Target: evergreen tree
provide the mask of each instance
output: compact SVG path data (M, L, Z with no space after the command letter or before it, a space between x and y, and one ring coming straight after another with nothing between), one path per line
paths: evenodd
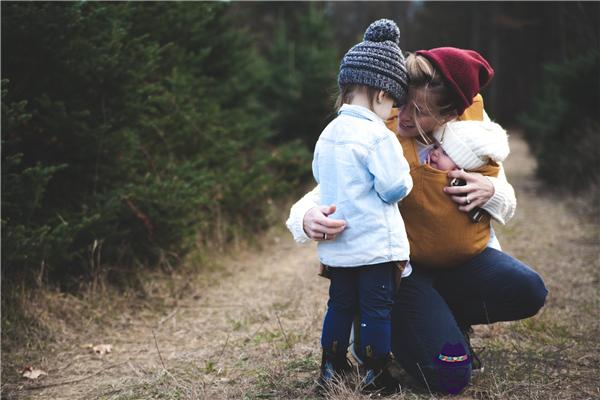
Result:
M228 4L220 3L2 3L2 89L2 207L3 284L32 276L43 262L50 277L76 277L128 269L137 262L152 265L177 260L199 237L209 241L230 239L235 230L253 231L265 227L267 206L271 198L285 194L307 170L296 165L310 165L305 153L295 151L291 145L270 146L272 114L257 95L265 89L265 64L254 49L252 37L240 33L227 15ZM98 259L109 268L99 268Z
M330 22L324 12L322 5L311 3L296 13L278 18L274 28L273 44L267 52L267 59L271 67L266 89L263 94L265 103L274 110L277 117L273 124L277 141L288 141L292 139L298 139L308 148L312 150L320 133L335 113L333 109L334 101L337 91L337 74L339 63L337 51L333 44L333 34Z
M591 187L597 188L600 183L600 166L596 152L600 147L600 118L598 114L600 107L600 51L592 50L586 53L560 64L546 64L542 80L542 85L535 99L534 105L530 111L521 115L520 120L526 131L526 138L537 160L537 174L545 182L553 187L561 187L576 191L583 191Z

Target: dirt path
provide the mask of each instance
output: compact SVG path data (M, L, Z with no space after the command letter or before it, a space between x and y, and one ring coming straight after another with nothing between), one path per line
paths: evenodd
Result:
M195 399L314 398L314 382L320 361L319 340L321 321L325 308L327 281L316 276L316 250L314 245L297 246L284 229L274 229L265 239L262 251L246 251L222 258L224 268L204 278L181 284L183 288L158 315L153 307L143 307L143 300L132 300L131 308L102 318L103 326L92 322L87 326L62 326L67 340L56 340L39 366L50 374L33 383L17 380L3 383L3 399ZM475 346L486 346L483 355L489 358L486 370L466 392L465 398L600 398L600 389L594 377L600 363L598 338L598 314L599 250L598 221L580 221L569 211L572 201L537 193L537 185L532 176L534 165L522 140L513 135L507 172L516 189L519 203L517 214L508 227L496 229L505 250L533 266L543 275L550 291L548 302L542 313L531 320L476 328ZM103 356L92 354L82 347L87 343L107 343L113 346L112 352ZM427 398L431 396L409 386L404 393L393 397L398 399ZM523 370L539 370L545 352L553 355L552 364L524 379ZM347 392L338 398L351 397Z
M279 368L296 368L301 376L303 369L311 370L305 377L306 386L311 386L327 286L325 279L316 276L315 246L297 246L283 230L279 228L266 239L264 252L245 252L234 257L225 257L224 271L212 273L210 278L191 283L194 288L162 313L154 316L144 309L115 315L109 327L88 331L66 327L70 341L54 347L55 354L50 354L40 367L50 373L33 386L58 385L32 391L26 383L22 391L10 384L3 389L8 398L55 399L71 399L116 398L121 399L174 398L243 398L247 394L259 394ZM103 356L94 355L81 347L88 343L107 343L113 346L112 352ZM298 388L289 388L296 393Z

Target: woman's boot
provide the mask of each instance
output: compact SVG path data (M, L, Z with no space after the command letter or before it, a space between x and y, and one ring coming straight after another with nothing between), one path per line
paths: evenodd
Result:
M377 358L373 357L370 347L368 345L365 352L364 365L366 372L364 377L362 380L362 385L365 390L370 391L380 391L384 393L393 393L399 390L399 383L402 373L402 368L396 361L393 354L389 353L387 356Z

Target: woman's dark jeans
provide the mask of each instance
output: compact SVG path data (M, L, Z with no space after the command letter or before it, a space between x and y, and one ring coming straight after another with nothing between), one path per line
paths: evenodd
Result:
M528 266L506 254L490 247L462 266L449 269L432 269L413 264L413 273L408 277L403 279L392 312L392 350L406 371L432 391L456 393L468 384L471 376L471 363L451 363L440 361L440 354L453 356L458 354L443 354L458 347L470 351L461 330L471 325L523 319L535 315L544 304L548 292L541 277Z

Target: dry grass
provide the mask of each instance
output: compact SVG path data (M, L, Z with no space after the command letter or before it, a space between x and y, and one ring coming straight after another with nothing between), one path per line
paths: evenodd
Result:
M319 338L327 291L327 281L316 276L316 254L314 246L296 246L282 227L276 227L262 239L262 250L240 249L225 255L214 255L215 265L208 270L199 268L200 273L165 276L157 274L144 279L144 297L138 297L139 292L117 293L109 289L77 297L44 290L23 297L28 322L22 328L26 337L19 341L2 343L2 397L8 399L302 399L319 398L316 381L320 359ZM458 399L600 399L600 386L597 381L600 353L597 338L599 334L599 222L594 214L575 215L570 208L578 200L540 192L532 174L534 165L522 140L516 136L511 138L512 154L507 165L508 174L517 190L519 205L516 217L507 227L496 227L505 250L533 266L543 275L550 291L547 304L538 316L524 321L476 327L473 345L480 350L486 369ZM331 399L363 399L377 397L357 390L356 379L336 386L325 396ZM388 398L395 400L435 398L427 390L414 386L408 376L402 383L402 392ZM28 364L44 369L49 375L35 382L25 382L15 371ZM81 346L87 343L110 343L114 352L103 356L91 354Z

